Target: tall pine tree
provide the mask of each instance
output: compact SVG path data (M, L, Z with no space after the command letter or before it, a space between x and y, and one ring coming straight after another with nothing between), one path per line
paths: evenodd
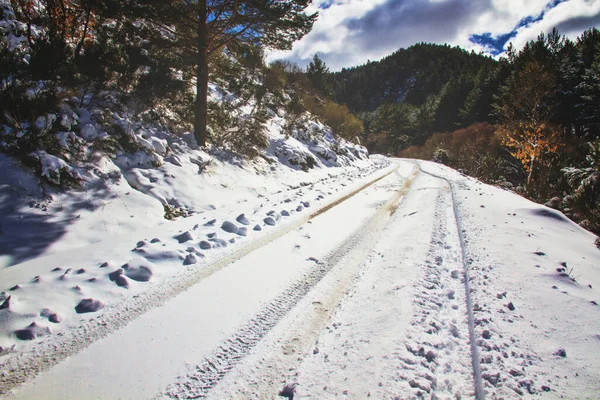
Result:
M307 70L307 74L312 83L314 88L327 95L330 95L331 91L331 86L327 80L327 76L329 73L329 69L326 65L324 61L319 58L318 54L315 54L312 61L309 64Z
M149 18L158 24L164 30L165 34L173 39L173 45L179 50L186 53L186 61L195 67L196 95L194 132L198 146L206 145L207 119L207 99L209 64L210 56L234 42L256 45L279 50L290 49L293 42L301 38L310 31L317 15L304 13L311 0L166 0L159 2L144 0Z

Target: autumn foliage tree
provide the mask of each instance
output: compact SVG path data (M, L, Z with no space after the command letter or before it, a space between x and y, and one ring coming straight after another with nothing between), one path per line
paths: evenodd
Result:
M498 126L497 134L502 138L502 142L515 158L520 160L527 174L526 186L529 190L538 163L542 163L544 155L556 152L560 146L560 130L549 122L555 111L552 101L556 83L552 74L540 63L536 61L530 61L521 68L515 70L506 83L500 90L500 97L496 109L502 121Z
M520 121L517 127L506 125L499 125L498 132L502 138L502 144L508 148L512 155L522 163L523 167L527 173L527 187L531 182L534 169L545 154L555 153L560 148L560 131L550 126L543 122L537 123L530 121Z
M35 44L34 25L41 25L45 27L38 39L45 39L49 41L75 47L75 55L80 53L86 41L93 40L92 32L97 22L95 10L96 3L92 0L41 0L37 2L30 0L11 0L11 5L21 20L25 21L27 28L27 40L30 45Z

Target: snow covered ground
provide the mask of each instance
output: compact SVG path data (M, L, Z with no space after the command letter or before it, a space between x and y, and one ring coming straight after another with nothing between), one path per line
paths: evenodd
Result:
M403 398L595 398L600 390L600 294L600 250L594 246L595 238L559 213L502 190L481 183L438 164L410 160L358 159L333 169L324 165L306 172L224 163L197 194L202 200L185 200L193 215L157 226L152 216L138 225L112 222L101 236L87 231L100 220L81 214L82 225L62 223L63 234L22 263L0 269L0 347L0 394L16 399L147 398ZM126 189L142 181L143 170L128 171L120 185L131 194L114 196L114 200L141 198L123 202L140 221L167 188L184 188L189 179L169 165L154 182L146 176L150 188ZM164 184L171 172L179 184ZM113 228L121 235L105 234ZM103 215L95 208L89 215Z
M311 121L290 135L284 135L284 119L274 116L266 126L270 147L254 160L245 160L234 154L211 148L206 151L195 146L191 134L176 135L162 128L130 119L113 111L115 122L128 128L132 140L140 149L133 153L118 153L115 158L91 151L94 142L85 144L94 155L88 161L73 169L81 179L82 185L79 189L62 192L46 184L42 185L31 173L25 172L18 162L0 152L0 267L15 265L35 258L84 246L117 236L129 236L138 230L169 224L165 219L166 209L187 215L221 213L224 208L246 203L247 209L260 205L262 198L286 191L292 191L319 181L323 183L346 171L373 165L364 147L336 139L328 128L317 122ZM105 125L91 122L86 109L79 109L78 124L83 125L82 132L101 132Z

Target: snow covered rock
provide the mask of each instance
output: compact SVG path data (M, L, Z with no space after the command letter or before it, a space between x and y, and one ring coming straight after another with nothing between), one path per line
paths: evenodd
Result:
M24 329L17 330L14 332L18 339L23 340L32 340L41 337L46 336L51 334L50 328L40 326L35 322L33 322Z
M103 308L104 308L104 303L99 300L95 300L91 298L86 299L82 299L75 308L75 311L79 314L96 312Z
M152 270L143 259L139 258L135 258L122 266L124 272L127 277L133 280L141 282L146 282L150 280L153 274Z
M249 225L250 223L247 217L242 212L236 219L237 222L243 225Z
M238 229L238 227L233 223L229 221L224 221L221 226L221 230L222 228L225 232L232 233L237 233Z

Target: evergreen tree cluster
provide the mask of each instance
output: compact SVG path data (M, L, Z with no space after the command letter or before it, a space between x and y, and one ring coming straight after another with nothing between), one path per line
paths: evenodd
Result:
M317 14L305 14L309 0L258 1L250 0L153 1L149 0L0 0L0 108L0 130L4 133L0 149L29 163L36 164L30 155L37 150L71 158L83 156L60 144L57 138L75 108L132 111L139 116L158 122L175 133L193 132L200 147L209 142L222 148L231 148L248 155L257 155L257 150L266 147L265 126L267 112L263 80L268 74L263 55L264 48L287 49L312 28ZM94 121L104 125L111 139L102 147L131 151L136 149L127 132L94 114ZM210 100L208 84L209 80L236 97L214 94L223 101ZM77 135L77 122L68 125Z
M491 101L498 88L498 81L501 69L496 60L452 46L421 43L406 49L401 49L378 62L370 62L361 66L342 70L328 77L336 100L346 105L354 112L360 115L366 127L366 142L372 150L388 152L394 154L411 145L422 145L433 132L452 130L477 122L490 121Z

